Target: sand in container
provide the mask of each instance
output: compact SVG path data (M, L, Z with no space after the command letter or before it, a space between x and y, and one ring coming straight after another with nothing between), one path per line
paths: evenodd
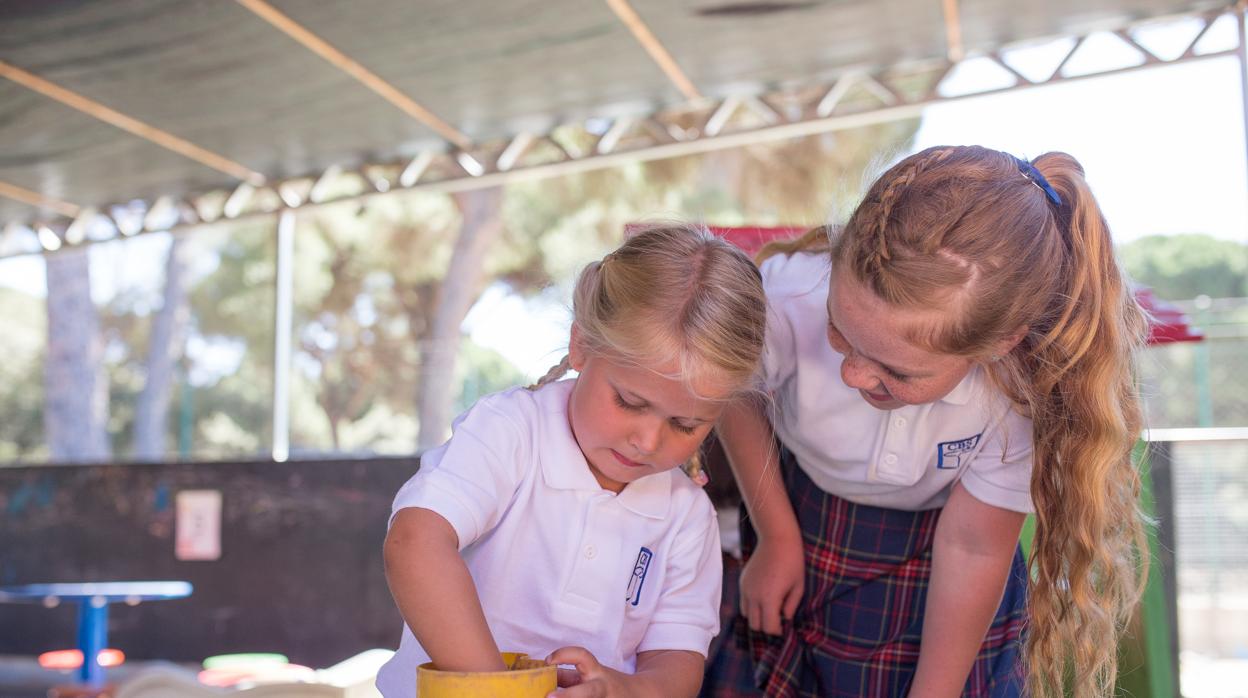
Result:
M557 687L557 667L538 660L530 659L526 653L502 652L503 660L509 669L496 672L458 672L437 670L432 663L421 664L417 670L417 695L421 698L543 698Z

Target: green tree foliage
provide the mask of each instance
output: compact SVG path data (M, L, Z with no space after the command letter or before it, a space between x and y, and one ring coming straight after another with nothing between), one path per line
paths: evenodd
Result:
M275 220L260 218L204 226L183 233L194 248L188 273L188 299L191 316L188 331L188 356L168 424L172 434L167 443L179 443L179 451L194 459L250 458L266 454L272 438L276 253ZM190 443L180 443L180 424L186 419L192 424ZM183 391L191 392L189 401Z
M464 338L459 354L460 361L456 364L456 383L462 387L453 406L457 414L466 410L482 396L525 383L525 377L518 369L495 350L477 345L468 338Z
M409 423L419 357L418 341L438 283L438 268L445 265L450 250L445 240L454 233L454 218L442 197L414 196L363 207L356 205L331 206L299 217L296 230L294 343L296 381L302 384L292 395L292 443L301 449L342 451L364 448L395 430L411 433L413 425L395 425L395 418ZM377 431L368 434L349 427L362 421L377 423ZM365 418L373 410L389 413L388 419Z
M462 234L462 213L449 196L410 191L360 204L327 206L299 217L295 267L295 336L297 388L293 396L292 442L305 450L411 452L416 441L407 437L418 428L413 409L423 389L419 368L432 357L425 353L435 343L433 319L453 280L446 278L457 236ZM482 261L485 282L501 278L519 291L542 286L550 280L534 250L543 231L532 237L503 225L504 233L486 248ZM519 370L502 371L498 354L467 343L457 352L452 391L465 384L473 400L481 387L496 390L521 378ZM465 292L475 299L485 285L476 280ZM463 317L450 319L457 328Z
M294 454L410 452L416 442L421 353L463 218L451 195L409 191L299 211L295 230L293 365L291 392L291 441ZM580 269L617 245L628 222L670 218L720 225L809 225L843 215L861 192L861 183L881 168L878 153L903 151L918 122L903 122L841 133L509 184L502 199L502 228L482 259L483 273L474 296L489 283L503 283L514 293L530 297L556 284L563 292ZM191 248L186 272L187 338L168 407L166 448L200 460L265 455L272 438L272 411L276 253L275 220L261 217L201 226L180 233ZM110 387L110 438L117 458L128 458L136 405L145 385L152 320L168 295L156 284L123 279L99 311ZM41 458L40 402L41 320L20 321L39 342L7 367L12 375L0 392L0 459ZM525 381L524 375L497 352L462 338L454 371L455 409L463 409L480 395ZM23 317L22 303L39 308L42 298L0 297L7 317ZM591 134L568 132L566 148L593 147ZM138 264L157 270L165 261L145 252ZM181 439L183 425L190 427L190 440Z
M20 291L0 287L0 317L5 318L6 331L3 340L5 360L0 363L0 430L0 462L38 461L47 458L48 451L44 435L43 412L43 361L46 339L46 318L43 299Z
M164 453L145 457L210 459L247 458L266 453L271 439L275 250L273 221L261 219L202 226L179 234L191 260L184 275L187 330L179 346L167 348L179 364L172 378L170 401L159 418L165 430ZM169 238L161 246L159 234L99 245L99 265L148 270L147 274L120 274L108 284L113 293L100 301L101 331L110 392L109 435L115 456L122 461L135 458L133 439L136 410L155 361L150 343L154 319L171 296L164 277L151 271L165 269ZM182 438L183 422L190 428L189 438Z
M1248 297L1248 245L1237 242L1217 239L1203 234L1180 234L1147 236L1120 246L1118 253L1128 274L1137 282L1152 288L1158 297L1171 300L1191 299L1203 295L1213 298Z

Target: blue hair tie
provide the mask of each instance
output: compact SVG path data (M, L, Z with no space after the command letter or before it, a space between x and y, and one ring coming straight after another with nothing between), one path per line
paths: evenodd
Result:
M1043 191L1050 202L1059 207L1062 205L1062 200L1057 192L1035 166L1029 161L1021 158L1015 157L1020 172Z

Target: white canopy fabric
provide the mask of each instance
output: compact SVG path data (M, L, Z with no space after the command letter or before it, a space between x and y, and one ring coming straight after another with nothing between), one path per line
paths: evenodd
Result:
M519 134L546 134L560 124L648 115L692 102L759 95L779 88L828 83L852 71L880 72L897 66L946 61L951 51L986 55L1015 42L1115 28L1152 17L1225 11L1225 0L1060 0L1027 3L995 0L832 0L738 2L710 0L357 0L237 0L12 0L0 4L0 73L10 79L0 80L0 223L63 220L81 209L235 188L247 181L259 186L295 177L318 178L326 169L392 161L404 168L422 152L470 152L477 143L510 143ZM652 49L657 46L688 84L683 87ZM135 121L139 134L118 126L117 118ZM622 4L636 14L633 26L617 8ZM317 40L332 54L314 52Z

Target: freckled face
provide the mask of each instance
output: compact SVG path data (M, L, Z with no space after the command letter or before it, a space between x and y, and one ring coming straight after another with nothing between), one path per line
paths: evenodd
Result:
M973 364L969 358L932 352L909 341L907 331L919 324L939 323L944 319L940 311L900 309L887 304L868 288L858 283L847 274L833 274L827 304L829 320L827 334L830 346L843 356L840 375L846 385L859 391L863 398L874 407L884 410L937 401L953 390L968 373Z
M674 366L661 367L655 371L618 362L579 350L574 336L571 354L572 368L580 371L569 399L569 419L573 433L595 477L603 488L618 493L629 483L646 476L675 468L689 460L719 417L730 391L708 381L700 381L691 388L682 381L665 377L675 373Z

